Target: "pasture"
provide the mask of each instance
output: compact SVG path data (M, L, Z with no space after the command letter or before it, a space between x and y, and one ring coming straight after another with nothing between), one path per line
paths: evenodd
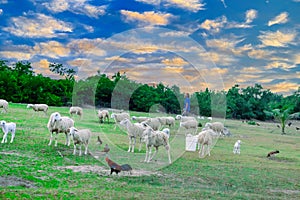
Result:
M167 156L164 148L160 147L159 152L154 161L150 163L144 163L145 151L145 144L140 153L137 146L135 153L128 153L128 137L118 126L115 131L113 123L99 124L95 109L85 109L81 121L78 116L73 117L77 128L90 128L93 134L89 149L91 153L80 157L72 155L74 146L65 146L65 134L58 134L58 147L48 146L49 138L49 133L46 126L51 113L57 111L65 116L69 116L67 107L50 107L47 116L42 113L35 113L24 104L10 104L8 113L0 113L0 120L13 121L18 125L15 139L12 144L0 144L0 199L300 199L300 132L295 130L295 125L300 126L300 122L294 122L292 126L286 129L287 135L281 135L280 130L274 123L260 122L260 126L251 125L235 120L225 120L225 126L229 128L232 133L231 137L219 138L211 152L211 156L199 159L198 152L184 152L184 134L178 128L179 121L171 131L171 139L172 165L167 165ZM110 170L104 160L105 154L101 151L107 142L111 147L110 158L120 164L128 163L134 168L132 175L122 171L119 175L109 175ZM239 138L242 142L240 155L234 155L232 151L234 143ZM280 150L279 154L272 159L266 158L267 153L274 150ZM144 115L148 116L148 113L132 112L129 114L139 116ZM99 134L104 143L100 146L96 143ZM206 120L201 120L201 124L205 124ZM1 129L0 139L3 135ZM10 141L10 133L7 140Z

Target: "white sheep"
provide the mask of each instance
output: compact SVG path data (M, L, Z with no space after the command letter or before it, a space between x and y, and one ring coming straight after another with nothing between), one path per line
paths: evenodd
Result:
M212 129L212 130L220 135L222 135L224 132L224 127L223 123L219 122L216 122L210 123L209 122L205 124L205 128L207 128Z
M107 118L108 124L109 122L109 111L107 110L98 110L98 117L101 123L104 122Z
M5 122L7 121L2 120L0 123L1 128L2 126L2 130L4 133L3 138L1 143L7 143L7 136L10 131L12 135L10 143L12 143L14 139L16 130L16 123L11 122L9 123Z
M2 99L0 99L0 108L3 108L2 113L5 111L6 114L8 111L8 102L6 100Z
M75 114L81 117L79 118L82 118L83 113L83 109L80 107L70 107L69 112L69 113L72 117L74 113Z
M159 120L161 124L161 125L165 126L163 125L168 125L169 127L174 126L175 126L175 118L173 117L157 117Z
M180 127L184 127L184 128L188 130L186 131L194 130L196 131L198 127L198 121L194 120L190 120L188 121L180 122Z
M205 152L204 150L205 146L207 146L206 151L206 155L207 153L210 157L210 149L213 141L213 137L214 133L213 130L209 129L202 131L198 134L198 145L199 153L199 157L203 157L205 155L204 152ZM202 148L200 149L200 144Z
M130 119L130 115L127 113L112 113L111 116L112 119L114 119L115 123L114 129L116 129L116 125L122 121L122 120L126 119Z
M50 133L50 140L48 145L50 146L52 142L53 134L54 131L56 133L55 138L55 146L57 146L57 137L58 133L65 133L66 137L66 142L65 144L69 146L70 144L70 138L69 140L67 129L73 126L74 126L74 122L71 118L67 117L62 117L59 112L55 112L50 115L47 127Z
M236 154L240 154L240 152L241 140L237 140L235 144L234 143L233 153Z
M143 125L147 127L146 128L143 134L143 140L145 141L146 145L146 156L144 162L149 162L154 158L157 153L159 145L160 146L164 146L166 149L168 156L169 164L171 164L170 148L169 141L169 135L166 133L162 131L154 131L149 125L145 124ZM152 147L155 147L155 152L151 158L151 153Z
M196 118L191 116L186 116L178 115L174 118L177 120L181 120L179 121L183 122L191 120L196 120Z
M157 118L149 118L149 119L141 123L143 123L148 125L154 130L159 130L161 126L161 123L159 119Z
M132 118L131 119L138 122L139 123L140 123L149 119L149 117L145 117L141 116L140 117L132 116Z
M208 120L212 121L212 117L207 117Z
M79 147L79 156L83 155L82 154L81 148L82 144L85 146L85 155L86 155L88 151L88 147L90 139L92 135L91 131L88 129L83 129L79 130L74 127L70 127L67 131L68 131L69 135L72 139L73 140L74 148L73 155L76 155L76 146L78 143Z
M124 126L126 128L129 139L129 145L128 152L134 152L135 142L136 144L136 140L138 137L140 141L138 142L140 143L139 147L139 151L141 151L141 146L143 133L145 129L145 127L140 123L130 123L132 122L128 119L125 119L120 122L120 125Z
M48 105L46 104L29 104L28 103L27 108L32 108L35 112L42 111L45 113L46 116L48 109Z

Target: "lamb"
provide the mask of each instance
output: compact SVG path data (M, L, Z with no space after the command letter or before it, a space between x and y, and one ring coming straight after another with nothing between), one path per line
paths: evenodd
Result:
M114 129L116 129L116 124L121 122L122 120L126 119L130 119L130 117L128 113L112 113L111 116L112 120L113 118L115 122L116 123Z
M5 111L6 114L8 111L8 102L6 100L2 99L0 99L0 108L3 108L2 113Z
M72 117L74 113L75 114L81 117L80 118L81 120L83 113L83 109L80 107L70 107L69 112L69 113Z
M205 128L207 128L212 129L212 130L220 135L222 135L224 132L224 127L223 123L219 122L216 122L210 123L209 122L205 124Z
M160 120L157 118L149 118L149 119L141 123L143 123L148 125L154 130L159 130L161 126Z
M126 128L129 139L129 145L128 152L134 152L135 142L136 144L136 138L139 138L140 140L139 151L141 151L141 146L143 133L145 129L144 125L139 123L134 123L133 125L129 119L125 119L120 122L120 125L124 126Z
M205 146L203 145L206 145L207 146L206 151L206 155L207 153L210 157L210 149L213 141L213 137L214 133L213 130L209 129L201 131L198 135L198 143L199 147L198 145L199 152L199 156L200 158L204 156L204 150ZM202 147L200 150L200 144Z
M1 143L7 143L7 136L10 131L12 135L10 143L12 143L14 139L16 130L16 123L12 122L8 123L6 121L2 120L0 123L1 128L2 126L2 130L4 133L3 138Z
M149 119L149 117L141 117L143 116L139 117L134 116L133 115L131 119L138 122L139 123L140 123Z
M240 149L241 141L239 140L238 139L234 145L233 152L235 154L240 154Z
M172 117L158 117L159 121L160 121L161 125L168 125L169 127L174 126L175 126L175 119Z
M178 115L174 118L177 120L181 120L179 121L183 122L191 120L196 120L196 118L191 116L186 116Z
M154 131L149 125L145 124L144 125L146 128L143 134L143 140L145 141L146 145L146 156L144 162L150 163L149 162L155 157L156 153L157 155L158 147L163 145L166 149L168 156L169 164L171 164L170 147L169 142L169 138L168 134L162 131ZM151 158L151 153L152 147L153 146L156 148L155 152Z
M83 129L79 130L72 126L66 131L68 132L70 137L72 137L73 141L74 147L73 155L76 155L76 145L79 144L79 156L83 155L82 154L81 149L82 143L85 147L85 155L87 155L89 142L92 135L91 131L88 129Z
M46 116L48 109L48 105L44 104L29 104L28 103L27 108L32 108L35 112L42 111L45 113Z
M71 118L67 117L62 117L59 112L55 112L51 114L48 122L47 127L50 133L50 140L48 145L50 146L52 142L53 134L54 131L56 133L55 138L55 146L57 146L57 137L58 133L65 133L66 137L66 141L65 145L69 146L70 145L70 141L69 139L67 130L73 126L74 126L74 122Z
M109 111L107 110L98 110L98 117L100 121L100 123L103 123L105 120L106 118L109 124Z

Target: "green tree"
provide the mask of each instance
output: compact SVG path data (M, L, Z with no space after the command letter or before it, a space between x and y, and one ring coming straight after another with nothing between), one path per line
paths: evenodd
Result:
M282 134L286 134L285 132L285 128L287 121L293 117L293 116L298 115L300 114L298 113L296 113L290 114L290 109L288 108L284 109L276 109L272 110L272 112L275 118L276 119L280 122L281 126L281 130Z
M50 63L49 66L50 71L60 75L60 76L64 76L66 79L70 80L74 79L74 74L75 76L76 72L73 68L63 66L62 64L52 63Z

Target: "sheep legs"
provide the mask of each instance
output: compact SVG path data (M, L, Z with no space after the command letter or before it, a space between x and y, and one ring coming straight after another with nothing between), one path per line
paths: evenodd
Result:
M144 162L149 162L150 161L151 151L152 150L152 146L146 146L146 156Z
M1 143L7 143L7 137L8 133L4 133L4 135Z
M136 138L134 137L129 136L129 147L128 152L131 152L129 151L134 152L134 147L136 142Z
M15 136L15 132L12 132L12 135L10 143L14 142L13 141Z

